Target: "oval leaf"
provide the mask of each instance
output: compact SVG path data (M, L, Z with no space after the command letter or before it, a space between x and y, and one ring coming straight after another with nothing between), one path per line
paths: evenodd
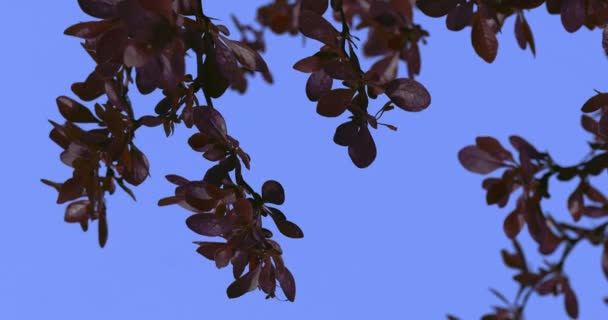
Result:
M417 112L425 109L431 104L431 98L430 94L424 86L415 80L407 78L400 78L389 82L385 87L385 94L401 109L412 112Z
M283 204L285 200L285 196L283 187L279 182L272 180L268 180L263 184L262 189L262 197L265 202L267 202L279 205Z

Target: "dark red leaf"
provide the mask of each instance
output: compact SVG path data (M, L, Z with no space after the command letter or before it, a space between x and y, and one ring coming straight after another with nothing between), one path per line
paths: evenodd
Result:
M416 3L419 9L425 14L431 17L441 17L447 14L461 1L458 0L418 0Z
M227 245L221 248L220 248L215 252L214 257L215 263L217 268L222 268L226 267L229 263L233 255L233 251L231 247Z
M265 202L267 202L279 205L283 204L285 200L285 196L283 187L280 183L274 180L268 180L263 184L262 189L262 196Z
M424 86L415 80L407 78L400 78L390 81L385 87L385 94L401 109L412 112L417 112L425 109L431 104L431 98L430 94Z
M491 172L503 166L501 161L497 159L490 154L476 146L467 146L459 151L458 158L462 166L469 171L482 174L486 174Z
M580 189L576 188L569 197L568 200L568 209L570 212L575 221L579 221L582 216L585 210L584 205L583 195Z
M511 254L506 251L505 249L501 250L501 255L503 259L503 261L508 267L516 269L520 269L522 270L526 268L525 264L521 258L517 253Z
M237 200L236 201L233 205L236 212L238 216L242 217L245 221L249 222L252 221L253 217L253 208L251 204L248 199L242 198Z
M132 145L130 149L130 162L128 165L127 171L123 175L126 181L131 184L137 186L144 182L149 175L149 163L145 154L138 149L135 145Z
M532 52L534 56L536 52L535 48L535 44L532 32L530 27L522 12L521 14L517 14L515 24L515 34L517 42L521 49L525 49L529 44L531 52Z
M473 13L473 9L474 1L468 1L466 2L462 2L457 6L450 10L446 18L446 27L450 30L455 31L459 31L463 29L467 26L471 24Z
M193 112L194 122L196 126L200 132L212 137L219 139L225 139L227 132L226 124L224 119L222 115L214 108L210 106L204 107L197 107L193 108Z
M80 182L72 178L70 178L63 183L60 188L57 200L57 204L61 204L78 198L84 196L83 191L84 189Z
M108 30L113 26L114 22L110 20L103 20L101 21L95 21L83 22L75 24L67 28L64 32L64 34L81 38L86 39L94 38L100 35Z
M276 225L280 232L284 235L291 238L302 238L305 236L304 235L301 229L294 223L290 221L286 220L274 219Z
M373 64L369 70L369 72L377 76L377 84L384 84L395 79L397 75L398 67L398 60L399 56L396 54L390 54Z
M357 134L356 138L354 142L348 146L348 153L350 158L355 165L360 168L365 168L369 166L375 160L377 153L376 145L367 126L361 126Z
M592 218L600 218L608 216L608 210L605 209L601 207L595 206L585 206L583 209L583 215Z
M70 223L81 222L85 220L88 220L90 207L90 202L87 200L81 200L79 201L75 201L69 204L66 208L64 217L64 221Z
M108 235L108 227L105 206L101 206L101 212L98 213L99 218L98 225L98 241L101 248L103 248L105 245L107 241Z
M299 31L305 36L319 41L332 47L337 47L338 43L337 38L339 33L330 23L317 13L309 10L305 10L300 13L299 20Z
M273 296L275 295L276 285L275 272L274 268L268 259L262 268L261 273L259 279L259 285L262 290L267 294Z
M280 285L283 292L288 300L293 302L295 299L296 290L295 281L289 269L285 267L281 268L277 266L277 270L276 277Z
M478 148L490 154L497 159L504 160L502 161L508 160L513 161L513 157L511 153L503 147L501 143L496 139L492 137L481 136L476 138L476 144Z
M233 266L233 274L235 278L236 279L240 277L243 273L249 261L249 256L246 251L241 250L237 250L231 259L231 263Z
M117 0L78 0L78 3L82 11L86 12L85 13L94 17L103 19L112 18L114 15L114 11Z
M346 110L352 99L355 92L355 89L349 89L342 88L332 90L322 95L318 102L317 107L317 113L323 116L328 117L336 117L342 114Z
M263 59L258 53L257 51L253 50L246 45L241 42L235 41L222 37L224 41L232 51L241 65L247 69L251 71L258 71L262 72L268 69L266 64Z
M311 73L320 70L322 66L321 65L321 60L319 57L315 56L311 56L302 59L295 63L293 67L296 70L306 73Z
M216 236L220 236L230 231L231 227L227 220L224 217L213 214L201 213L199 214L194 214L187 218L186 223L189 228L193 231L199 234L212 237Z
M234 281L227 289L227 294L229 298L236 298L241 296L246 293L254 290L258 287L261 270L261 265L258 264L255 269L251 270L242 277Z
M608 93L599 93L587 100L584 104L581 109L582 112L589 113L594 112L598 110L603 107L608 107Z
M154 53L153 49L142 43L138 43L134 41L131 41L126 45L123 56L123 61L126 66L139 68L144 66L152 57Z
M60 112L65 119L72 122L83 123L95 123L99 122L99 121L88 108L74 100L66 96L61 96L56 99L56 102Z
M563 286L564 300L565 308L569 316L575 319L577 319L579 315L579 310L578 303L576 295L572 289L571 288L569 284L565 283L561 286Z
M496 57L498 48L498 43L495 32L489 24L487 19L481 16L479 12L477 12L473 15L472 22L471 41L476 53L487 62L490 63L494 61Z
M348 146L356 142L357 136L358 136L359 126L353 122L349 121L342 124L337 127L334 135L333 140L336 144L343 146Z
M309 77L306 84L306 94L309 100L314 101L318 101L323 95L331 90L333 82L333 80L322 68L320 70L313 72Z
M508 238L515 239L523 227L525 220L521 215L521 212L518 207L508 215L505 219L503 223L503 230Z
M207 188L207 184L204 182L195 181L197 182L191 182L183 186L185 194L185 199L188 204L197 209L206 213L216 207L217 201L208 193Z
M196 242L194 243L199 245L199 246L196 251L200 254L204 256L206 258L210 260L215 260L215 252L221 249L227 245L225 243L209 242Z
M584 0L561 0L561 21L566 31L571 32L571 33L576 31L584 24L586 16L585 11L585 4Z

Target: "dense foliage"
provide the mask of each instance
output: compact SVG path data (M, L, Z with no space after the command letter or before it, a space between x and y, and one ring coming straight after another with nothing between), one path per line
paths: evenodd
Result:
M396 131L396 126L378 121L387 112L396 109L419 113L431 104L431 94L413 78L421 72L420 46L430 34L414 21L414 8L431 17L443 17L448 30L457 31L470 27L472 45L478 55L490 64L498 54L497 36L508 17L515 16L515 38L522 49L536 50L533 34L524 12L545 5L550 14L560 14L565 31L574 32L584 26L588 28L603 27L608 21L608 3L603 0L418 0L295 0L275 0L257 9L257 27L232 18L241 39L231 39L231 31L206 14L201 0L78 0L81 10L98 20L74 24L65 30L65 34L83 39L82 46L97 65L87 78L71 86L74 95L92 107L62 95L56 101L64 123L52 122L51 139L62 148L61 161L74 169L71 177L61 183L41 180L58 191L57 204L67 203L64 218L67 223L78 223L85 232L91 221L97 221L99 245L103 247L109 237L105 198L119 187L135 199L130 187L143 183L149 175L148 157L132 141L141 127L162 127L168 137L180 124L195 130L187 144L213 164L200 181L172 175L165 178L176 186L174 194L159 200L158 206L178 205L194 213L185 222L193 232L208 237L219 237L222 241L196 241L198 252L221 268L232 264L235 281L226 290L230 299L260 288L269 298L276 297L277 282L286 298L293 302L296 292L295 279L282 260L282 248L263 224L269 217L284 236L301 239L304 232L277 207L285 202L285 192L279 181L267 180L258 192L246 182L243 169L250 169L250 158L238 141L228 133L227 125L217 106L220 97L229 89L245 94L249 76L259 73L266 82L273 83L272 75L261 55L266 49L264 33L300 35L320 42L319 52L295 62L293 69L310 74L303 91L322 117L339 117L348 112L348 119L337 127L333 139L336 144L345 147L354 165L362 169L374 162L377 151L372 132L383 127ZM608 221L608 199L589 181L608 168L608 94L599 92L583 105L582 126L593 135L589 154L578 164L564 167L517 135L510 138L516 157L492 137L477 137L475 145L465 147L457 154L462 165L470 171L486 175L502 168L502 176L483 180L487 203L505 207L514 193L518 193L514 210L505 217L504 232L513 241L514 251L501 251L505 265L518 271L514 278L521 288L512 302L495 290L495 294L505 303L482 319L522 319L525 306L531 293L563 295L567 315L578 318L578 302L562 265L578 242L585 240L603 249L603 269L608 277ZM573 221L563 222L542 211L542 200L549 197L549 187L552 176L559 181L579 180L567 203ZM541 255L558 255L557 260L537 269L529 265L517 237L525 225ZM152 113L137 117L128 95L133 86L143 95L160 89L164 95ZM364 56L378 59L365 71L359 63L358 44ZM408 78L397 78L400 61L407 65ZM196 70L186 70L186 55L196 58ZM583 218L600 221L590 228L576 224ZM368 31L363 41L351 34L351 29ZM608 28L604 28L603 47L608 52ZM340 30L323 16L332 16Z

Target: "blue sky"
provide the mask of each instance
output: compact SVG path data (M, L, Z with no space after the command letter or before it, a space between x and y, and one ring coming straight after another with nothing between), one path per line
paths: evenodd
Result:
M386 130L373 131L380 152L373 166L361 171L350 162L345 149L331 142L335 127L344 121L319 117L303 92L307 76L290 68L294 62L318 50L319 44L311 39L303 46L300 38L268 36L267 61L277 82L271 87L256 77L245 96L232 93L218 100L216 106L225 115L229 131L253 157L252 170L245 176L256 189L267 179L280 180L286 190L285 213L302 227L306 237L299 241L278 236L285 252L285 259L297 280L296 303L266 300L260 291L229 301L224 291L233 278L230 269L217 270L213 264L196 254L192 241L202 239L187 229L184 222L189 212L177 207L156 207L156 201L174 190L162 177L172 172L190 178L201 177L210 164L186 146L191 131L181 127L168 140L160 128L142 130L135 142L150 158L152 178L136 189L137 203L120 192L108 199L110 236L106 248L99 250L95 232L82 233L77 225L63 223L63 207L55 204L56 192L39 183L39 179L64 180L71 172L58 160L59 150L47 137L50 129L47 119L61 120L54 98L69 93L70 83L83 80L94 66L75 39L62 34L67 25L91 19L80 12L76 1L45 2L13 1L2 12L3 47L1 65L5 122L0 127L4 138L2 210L4 219L0 225L0 319L202 319L246 317L250 319L443 319L448 312L469 319L477 319L499 301L486 290L493 286L511 296L516 289L511 271L503 266L498 251L509 244L502 232L502 220L508 211L486 206L480 177L461 169L456 156L459 148L472 143L477 135L492 135L504 142L510 134L521 134L542 150L549 150L561 164L573 164L585 154L587 137L579 126L580 105L597 90L606 90L605 76L608 65L601 48L601 32L582 30L574 34L565 33L557 16L547 16L544 6L528 15L537 45L538 57L518 49L513 32L513 18L506 23L495 63L489 65L476 56L470 44L470 28L462 32L447 31L443 19L428 19L417 12L417 19L431 34L428 45L422 47L422 74L418 79L432 92L432 107L421 113L390 112L382 119L399 127L397 132ZM572 256L566 266L581 302L581 319L597 319L608 312L600 299L608 293L600 267L600 251L583 244ZM252 21L258 1L205 1L206 13L226 21L232 29L228 14L234 11L242 21ZM529 319L566 319L561 299L533 297L527 313ZM552 184L554 196L545 207L560 217L565 211L566 192L575 188L572 184ZM137 114L151 113L161 94L133 98ZM605 175L594 183L606 191Z

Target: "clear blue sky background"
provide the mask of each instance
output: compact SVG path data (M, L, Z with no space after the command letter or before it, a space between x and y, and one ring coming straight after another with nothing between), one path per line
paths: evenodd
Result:
M190 178L200 177L210 164L185 145L191 131L180 127L172 138L165 138L161 128L142 130L136 142L150 159L152 178L135 190L138 200L135 204L122 193L109 198L110 239L105 249L98 249L95 231L83 234L78 226L63 223L63 207L54 204L57 193L39 182L40 177L63 181L71 172L58 160L59 150L48 138L48 119L60 120L54 98L69 93L70 83L83 80L94 67L76 39L61 34L70 24L91 19L80 12L76 1L10 1L2 10L0 22L3 41L1 52L3 123L0 127L3 139L0 244L0 319L237 319L444 319L449 312L467 319L477 319L498 301L486 290L492 286L511 296L516 290L511 271L503 266L498 250L508 245L501 227L506 211L486 206L479 176L464 171L457 162L456 152L479 135L493 135L504 141L512 133L522 134L542 150L549 150L563 165L577 162L586 151L586 137L579 125L580 105L597 90L607 90L605 79L608 65L600 47L601 32L582 30L573 35L565 33L557 16L548 16L543 6L528 16L537 41L538 58L518 49L513 33L513 18L506 23L496 62L490 66L476 56L470 44L470 29L457 33L445 30L444 19L416 18L432 33L427 46L422 47L423 64L420 79L434 95L429 110L416 114L389 112L384 120L400 127L398 132L374 131L380 154L372 166L364 171L352 166L345 149L334 145L331 135L343 119L320 118L304 93L305 75L290 69L294 62L318 50L319 44L311 40L303 47L299 38L268 36L267 60L277 82L271 87L256 78L245 96L230 93L216 103L227 119L229 130L253 157L252 171L246 173L249 181L258 188L267 178L282 181L288 195L284 211L305 230L304 240L279 239L286 253L285 258L297 280L297 298L295 304L265 299L259 291L231 301L224 293L232 278L230 269L216 270L214 264L197 255L191 241L202 239L187 229L184 222L189 213L177 207L157 208L156 201L174 190L162 176L173 172ZM600 299L608 292L600 267L600 251L584 244L574 253L566 267L572 274L573 288L581 295L581 319L601 319L608 314ZM206 12L231 24L228 13L235 12L244 22L253 20L255 6L265 1L205 1ZM532 297L527 319L566 319L561 299ZM566 192L575 186L554 184L554 197L546 207L558 216L565 213ZM160 94L134 98L137 114L150 113ZM606 191L605 176L595 183Z

